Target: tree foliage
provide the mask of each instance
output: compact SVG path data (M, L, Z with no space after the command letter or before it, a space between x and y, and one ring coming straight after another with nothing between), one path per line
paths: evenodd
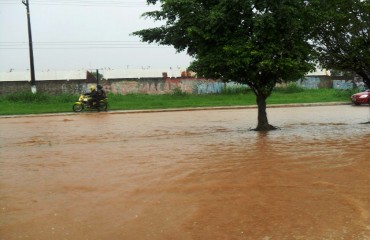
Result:
M355 72L363 78L365 83L370 87L370 37L369 33L370 25L370 2L362 0L332 0L328 1L318 0L316 1L311 1L312 7L316 10L313 17L316 21L315 28L313 32L313 37L315 48L319 54L318 59L322 66L329 69L334 69L338 70Z
M191 64L190 69L195 71L198 75L206 77L227 80L231 80L249 85L256 95L256 100L258 107L258 124L256 130L270 130L275 128L268 123L266 111L266 100L270 95L273 89L278 82L298 79L313 68L312 57L312 48L308 42L310 28L309 13L306 1L302 0L286 0L282 1L270 0L147 0L149 4L161 3L161 10L145 13L144 16L166 22L160 27L141 30L134 33L147 42L155 42L165 45L172 45L179 51L185 51L196 60Z

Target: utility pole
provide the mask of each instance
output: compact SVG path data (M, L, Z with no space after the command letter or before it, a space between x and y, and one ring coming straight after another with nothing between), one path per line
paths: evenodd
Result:
M36 87L35 75L34 66L33 50L32 37L31 28L30 15L29 0L22 0L22 2L26 7L27 12L28 30L29 45L30 63L31 81L31 89L32 93L36 93L37 92Z
M97 77L96 80L97 78L97 85L99 85L99 71L100 70L96 69L96 73Z

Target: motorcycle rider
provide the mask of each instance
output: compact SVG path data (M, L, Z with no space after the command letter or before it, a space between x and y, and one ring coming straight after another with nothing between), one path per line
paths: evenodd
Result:
M101 85L97 85L97 90L98 88L97 93L97 97L99 101L104 99L106 98L106 94Z
M90 107L92 108L96 102L97 103L99 101L98 96L98 91L96 91L95 86L91 85L90 88L90 93L88 93L84 94L91 97L88 101Z

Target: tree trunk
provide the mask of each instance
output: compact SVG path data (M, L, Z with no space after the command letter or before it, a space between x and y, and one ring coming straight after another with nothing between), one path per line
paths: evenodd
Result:
M361 76L363 78L363 82L367 85L367 88L370 88L370 78L364 71L360 71L356 73Z
M266 111L266 99L267 97L262 94L256 94L256 98L258 109L258 124L256 128L252 130L259 131L265 131L276 130L277 128L269 124Z
M369 88L370 90L370 78L367 77L363 79L363 81L366 85L368 90Z

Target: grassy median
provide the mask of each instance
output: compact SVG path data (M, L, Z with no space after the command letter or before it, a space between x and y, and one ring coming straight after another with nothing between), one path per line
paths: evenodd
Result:
M219 94L212 94L202 95L188 94L177 90L170 94L157 95L137 94L119 95L121 94L108 94L109 104L109 110L131 110L154 109L182 108L193 107L247 106L256 104L255 96L251 90L245 89L229 90ZM51 113L72 112L72 105L78 99L78 95L66 95L52 96L47 94L41 93L34 94L30 93L19 93L0 96L0 115L38 114L43 113ZM315 89L305 89L294 87L292 88L277 88L267 100L268 104L316 103L321 102L350 102L350 97L356 90Z

